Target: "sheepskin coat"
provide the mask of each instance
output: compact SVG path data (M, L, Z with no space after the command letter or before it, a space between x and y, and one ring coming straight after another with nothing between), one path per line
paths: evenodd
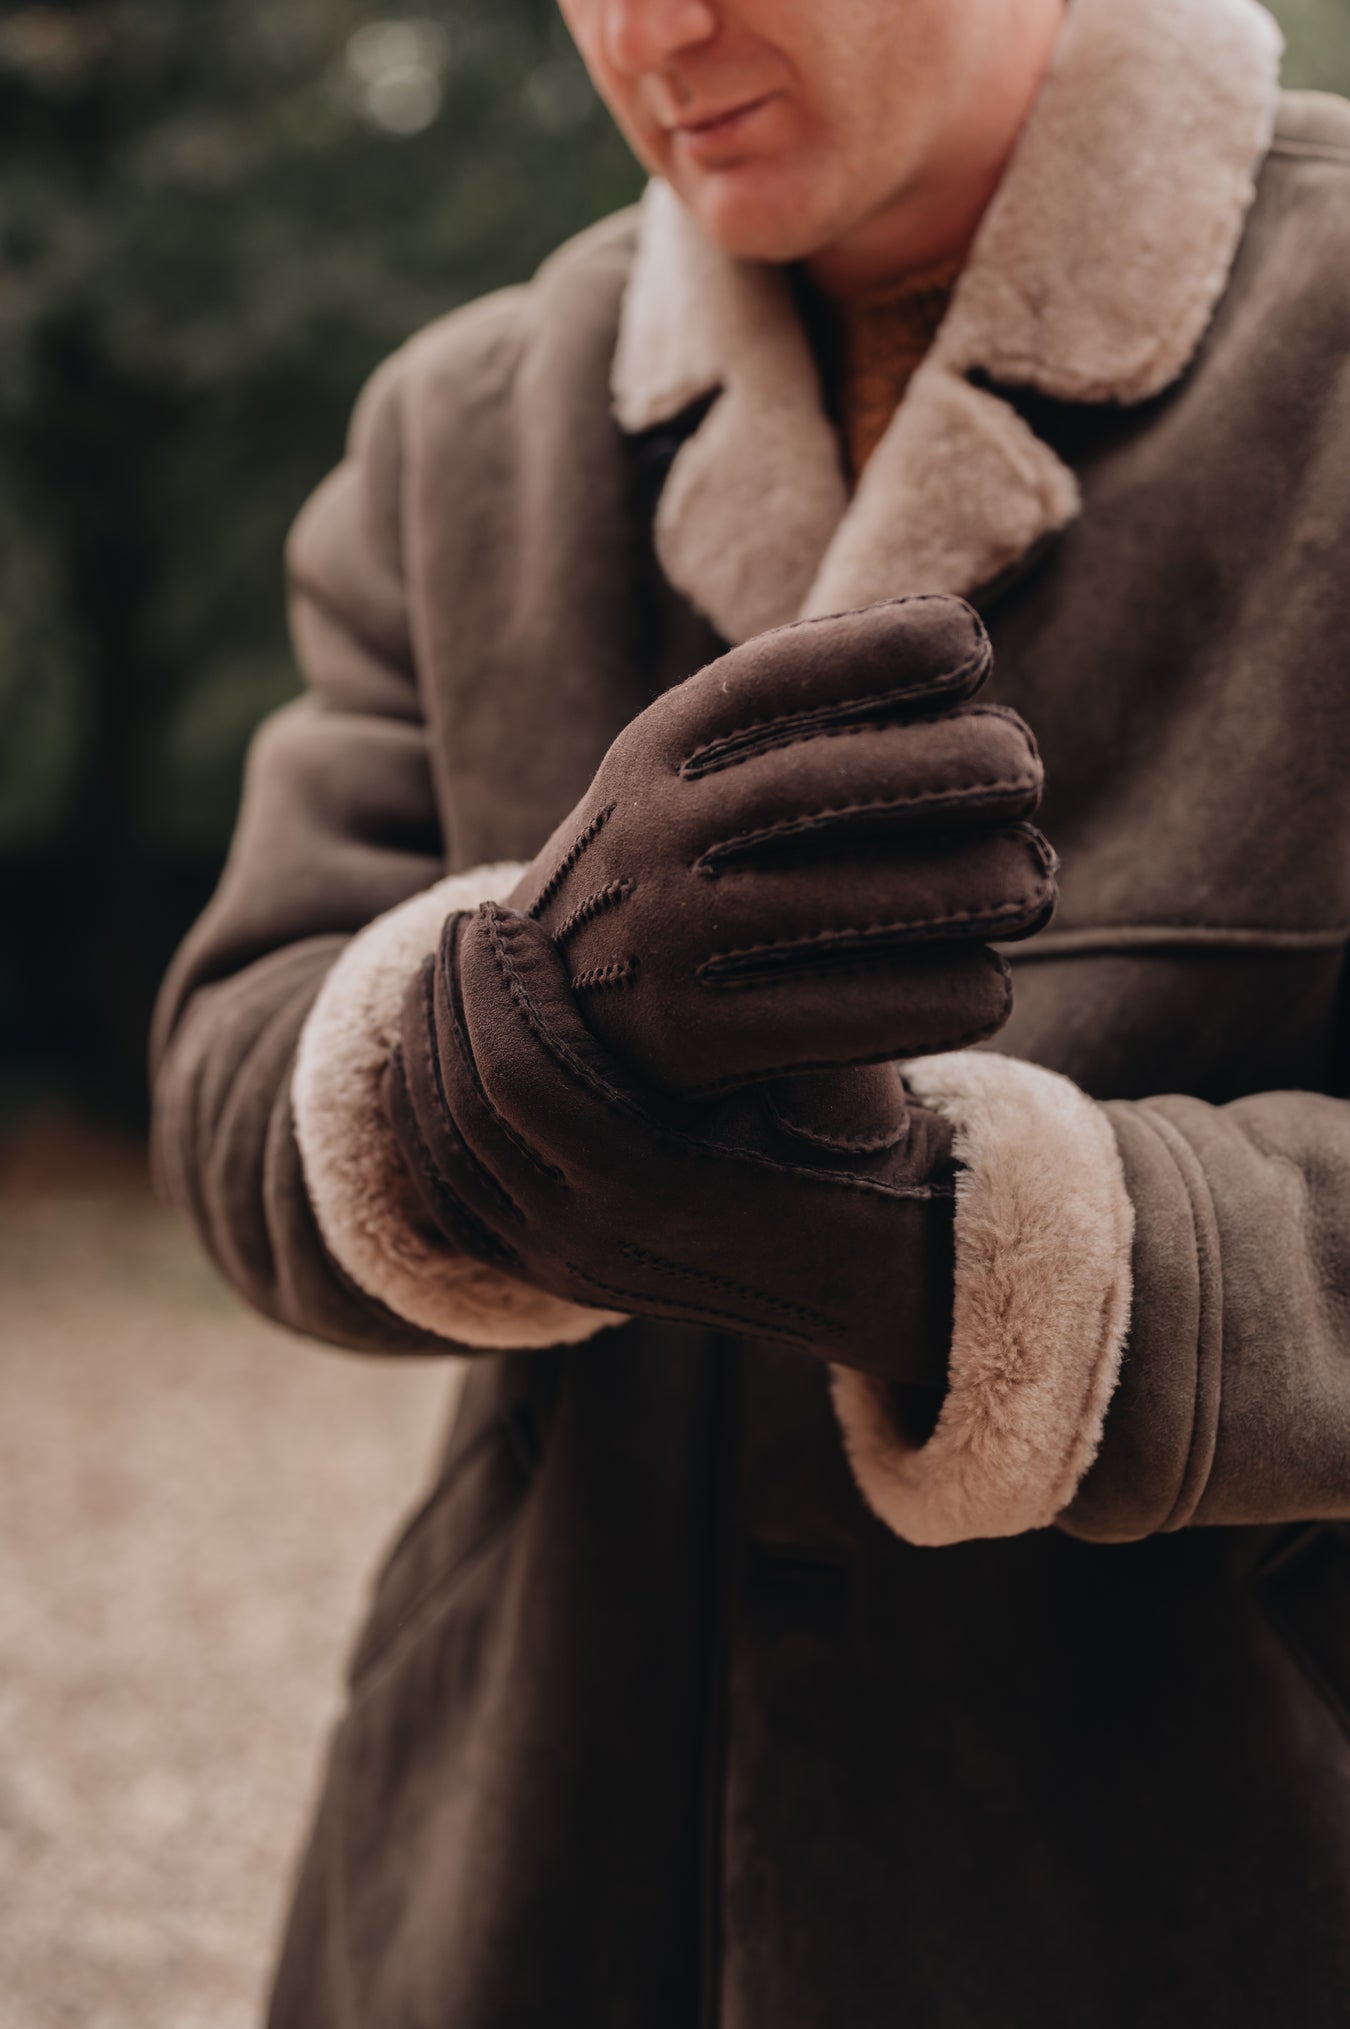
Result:
M1350 2019L1350 1061L1343 987L1350 922L1350 107L1278 91L1278 35L1254 0L1074 0L1054 65L929 354L852 498L786 278L716 254L665 188L566 247L539 274L420 335L377 375L359 408L348 459L301 517L291 551L295 636L309 688L259 732L228 870L166 984L155 1035L157 1163L225 1272L257 1306L305 1333L372 1353L467 1351L471 1370L436 1482L387 1560L362 1637L276 1980L273 2029L892 2029L1337 2029ZM713 1332L602 1317L446 1255L412 1205L377 1099L405 985L450 909L508 889L633 713L724 645L782 621L916 590L971 596L995 641L993 695L1032 723L1046 762L1045 828L1064 860L1058 919L1012 958L1017 1006L995 1046L912 1065L917 1089L953 1118L961 1160L950 1391L929 1442L908 1446L867 1378Z

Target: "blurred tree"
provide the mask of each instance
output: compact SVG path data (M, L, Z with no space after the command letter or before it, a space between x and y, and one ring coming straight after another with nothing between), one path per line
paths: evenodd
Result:
M1350 0L1280 0L1271 8L1280 21L1287 37L1286 82L1293 87L1322 89L1350 95Z
M353 394L374 363L426 319L529 269L568 232L634 195L641 180L598 106L548 0L414 0L417 13L388 17L347 0L71 0L69 5L20 6L0 18L0 740L0 870L10 919L0 996L0 1053L11 1103L44 1084L138 1105L148 999L174 941L211 884L233 819L243 747L253 723L296 686L285 642L280 565L285 528L310 488L338 456Z
M0 983L0 1106L22 1104L46 1088L138 1115L148 1002L172 946L213 882L234 815L243 747L255 720L296 686L285 640L280 563L285 530L307 492L338 455L354 391L377 360L426 319L528 270L568 232L635 195L641 179L596 101L548 0L374 0L66 0L0 14L0 866L9 934ZM1344 0L1283 0L1292 81L1350 90L1350 9Z

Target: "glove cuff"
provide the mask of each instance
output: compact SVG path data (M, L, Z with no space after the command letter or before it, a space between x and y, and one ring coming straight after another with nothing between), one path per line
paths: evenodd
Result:
M922 1445L908 1442L888 1410L885 1384L858 1372L834 1368L831 1387L851 1466L868 1505L892 1530L913 1543L933 1546L1014 1534L1049 1525L1070 1502L1100 1445L1108 1405L1117 1383L1129 1321L1134 1214L1115 1137L1106 1113L1069 1079L991 1051L964 1051L907 1063L904 1074L920 1101L953 1121L957 1162L954 1323L947 1394L934 1433Z
M620 1319L619 1315L576 1306L453 1251L427 1218L381 1104L381 1079L399 1037L403 995L423 960L436 949L447 915L509 894L523 871L516 863L499 863L452 875L372 921L352 939L331 968L300 1036L292 1089L292 1112L305 1178L322 1239L336 1261L358 1286L393 1312L433 1334L469 1347L506 1349L578 1342Z

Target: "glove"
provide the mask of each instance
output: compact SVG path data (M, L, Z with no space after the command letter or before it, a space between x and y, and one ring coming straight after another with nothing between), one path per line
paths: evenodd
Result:
M385 1071L382 1101L420 1195L448 1245L515 1278L588 1307L708 1325L771 1341L913 1387L938 1387L945 1372L951 1318L953 1171L948 1124L938 1115L911 1102L895 1066L696 1100L673 1099L644 1086L600 1048L579 1010L559 950L540 924L490 902L454 918L407 995L400 1045ZM809 1118L798 1102L818 1085L825 1096ZM862 1096L866 1121L847 1117Z
M525 872L508 905L540 924L560 951L583 1018L607 1051L648 1084L669 1093L710 1093L758 1081L784 1070L872 1062L964 1046L995 1033L1011 1003L1008 968L981 940L1030 936L1054 909L1054 855L1025 819L1038 805L1042 770L1031 734L1013 711L969 703L991 670L991 645L977 614L961 600L937 596L887 602L857 613L796 624L755 638L659 698L615 739L586 795Z
M452 918L405 1002L401 1046L385 1075L384 1106L424 1202L449 1244L524 1281L581 1304L718 1325L922 1388L940 1384L950 1335L953 1175L949 1124L912 1101L890 1058L968 1043L997 1029L1009 1009L1008 971L979 938L1031 934L1053 908L1053 854L1023 818L1039 799L1040 761L1016 715L967 704L989 668L989 645L976 615L959 601L928 598L778 631L737 650L659 700L616 740L583 803L531 866L507 904ZM873 1068L802 1078L813 1066L873 1064Z

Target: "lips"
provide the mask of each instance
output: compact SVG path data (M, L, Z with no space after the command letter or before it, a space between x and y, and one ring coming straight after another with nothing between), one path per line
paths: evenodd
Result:
M762 117L771 112L782 94L773 91L719 110L683 116L669 131L671 144L687 163L704 170L729 169L758 154L767 134L761 134Z
M775 94L765 93L719 110L684 116L670 128L673 133L688 137L711 136L726 132L768 103Z

